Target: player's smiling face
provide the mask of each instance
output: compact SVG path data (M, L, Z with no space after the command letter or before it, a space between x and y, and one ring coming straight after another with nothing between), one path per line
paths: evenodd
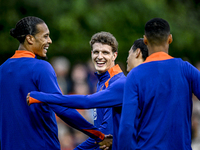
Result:
M50 32L49 34L49 30L46 24L44 23L40 24L38 24L37 27L38 32L39 33L35 34L34 39L34 43L33 52L37 55L41 57L46 57L47 49L48 51L49 46L52 42L49 36Z
M95 68L98 74L104 73L105 72L115 65L115 60L117 56L117 52L112 52L112 47L106 44L99 43L95 43L94 42L93 47L91 54L92 60Z

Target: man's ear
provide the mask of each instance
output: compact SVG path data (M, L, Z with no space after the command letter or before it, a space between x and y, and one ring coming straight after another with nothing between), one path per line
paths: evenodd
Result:
M32 35L26 35L26 39L28 43L32 45L35 39L34 38Z
M168 44L171 44L173 40L172 35L171 33L168 37Z
M140 48L138 48L135 50L136 55L136 59L137 58L140 56L141 52Z
M114 58L113 60L114 62L117 57L118 53L116 52L113 53Z
M146 46L147 44L148 46L148 41L145 35L143 36L143 40Z

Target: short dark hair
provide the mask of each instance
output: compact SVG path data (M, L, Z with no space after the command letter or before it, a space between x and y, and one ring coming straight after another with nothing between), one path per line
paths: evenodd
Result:
M144 39L142 38L135 40L133 46L130 48L134 51L133 52L137 49L139 48L141 51L144 62L145 61L149 54L148 53L148 49L145 43L144 44Z
M32 16L28 16L28 17L23 18L17 22L16 26L10 30L10 35L17 39L20 43L24 43L24 41L26 37L26 35L34 35L38 33L37 27L35 27L39 24L41 24L45 22L41 19L37 17Z
M102 31L100 32L99 32L93 35L89 43L90 43L91 48L94 48L92 47L94 43L99 43L106 44L112 47L112 51L114 52L118 52L118 43L116 39L111 33Z
M154 18L150 20L146 23L145 28L145 35L150 44L155 45L160 45L167 40L167 39L170 34L170 27L167 21L161 18Z

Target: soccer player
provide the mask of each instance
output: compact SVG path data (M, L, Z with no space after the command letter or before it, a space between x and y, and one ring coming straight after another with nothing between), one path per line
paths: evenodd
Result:
M38 59L35 56L46 57L49 46L52 42L49 36L50 32L47 26L43 20L39 18L30 16L31 17L26 17L18 21L15 28L10 30L10 34L20 42L18 49L13 56L3 63L0 67L0 128L1 150L46 150L44 149L53 150L60 150L60 145L58 140L57 125L54 111L56 111L57 115L64 121L71 126L81 131L94 138L96 143L104 139L105 135L98 130L98 129L88 122L74 109L70 109L66 107L59 107L56 105L38 104L27 107L26 98L27 93L34 90L57 94L62 94L57 83L56 76L52 66L46 61Z
M122 71L119 66L120 65L115 65L115 60L117 57L118 47L118 43L116 39L111 33L107 32L99 32L95 34L94 34L91 39L90 41L90 45L92 49L91 54L92 61L96 70L96 75L98 79L97 88L97 92L98 92L105 89L109 86L111 85L118 79L124 75ZM94 125L99 128L99 130L105 134L112 134L113 132L113 125L112 108L95 108L94 111ZM94 144L94 140L91 137L84 142L78 146L77 146L76 150L84 149L82 150L89 149L87 150L99 149L99 146L96 144Z
M121 119L119 133L119 150L161 150L191 150L191 126L192 104L192 92L200 99L200 72L193 66L189 63L179 58L175 58L169 55L168 56L169 45L172 41L172 36L170 33L170 26L166 20L159 18L153 18L146 23L145 28L144 43L147 45L150 55L143 64L131 70L127 77L125 85Z
M85 109L99 107L114 107L112 108L113 118L113 142L112 149L115 150L117 149L117 141L119 125L121 113L121 109L123 97L124 84L126 79L124 75L119 78L113 83L104 90L98 92L93 94L84 96L85 95L62 95L48 94L41 92L31 92L30 94L30 98L28 98L29 104L31 104L37 102L42 102L58 104L64 106L68 106L68 107ZM141 64L145 60L148 55L148 50L146 46L143 41L143 38L139 39L137 39L133 44L133 45L129 51L129 54L127 60L127 70L128 72L133 68Z

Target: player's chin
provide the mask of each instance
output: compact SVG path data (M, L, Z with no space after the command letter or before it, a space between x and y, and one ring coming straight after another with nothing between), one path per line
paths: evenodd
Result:
M43 55L40 57L46 57L47 56L46 53L47 55L47 50L43 49L45 50L43 50L41 55Z
M41 54L40 58L41 57L44 58L48 56L45 54Z
M40 53L42 54L37 55L41 57L41 59L46 60L47 60L47 56L46 53Z
M128 73L130 70L130 69L127 65L127 69L126 69Z
M105 68L96 68L96 71L100 73L103 73L107 71Z

